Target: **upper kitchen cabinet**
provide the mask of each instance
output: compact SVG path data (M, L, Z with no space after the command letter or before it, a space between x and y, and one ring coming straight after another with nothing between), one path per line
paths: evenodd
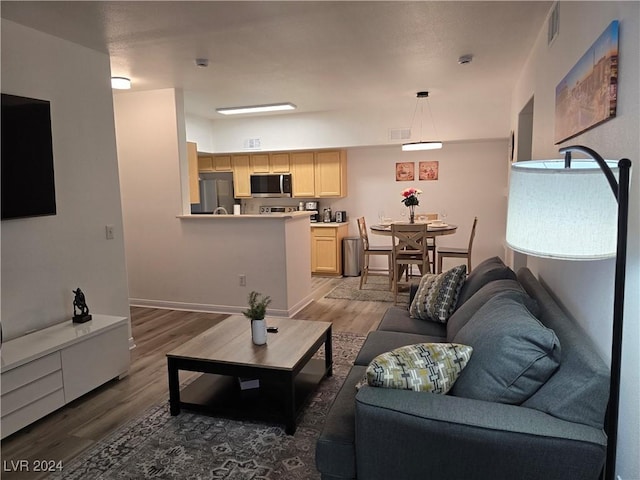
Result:
M252 173L270 173L269 156L268 152L263 154L250 154L250 161Z
M347 193L346 170L346 150L338 150L336 151L319 151L315 153L315 189L316 197L344 197Z
M232 172L232 163L230 155L218 155L198 154L198 170L201 172Z
M294 197L313 198L331 197L338 198L346 196L347 192L346 150L328 150L326 151L304 152L290 152L290 159Z
M187 142L188 171L189 175L189 189L190 203L194 203L196 204L200 202L198 166L198 161L197 144L192 142Z
M315 198L315 177L314 152L292 152L290 155L290 162L292 178L292 185L293 197Z
M272 173L290 173L290 153L273 153L269 155L270 159L270 168Z
M260 154L252 154L250 157L252 172L257 174L266 173L290 173L290 166L289 153L262 153Z
M234 192L234 198L247 198L251 197L250 182L251 167L249 155L235 155L232 157Z

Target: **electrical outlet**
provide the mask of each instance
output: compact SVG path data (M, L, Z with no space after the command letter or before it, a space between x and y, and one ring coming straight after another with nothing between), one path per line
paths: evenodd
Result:
M242 286L246 286L246 275L244 274L240 274L239 277L239 285Z
M113 239L114 239L114 225L106 225L105 227L105 231L106 239L110 240Z

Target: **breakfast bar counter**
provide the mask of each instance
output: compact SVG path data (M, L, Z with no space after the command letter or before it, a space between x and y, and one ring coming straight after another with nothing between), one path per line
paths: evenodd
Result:
M246 307L247 297L252 290L272 297L269 314L275 316L291 316L311 301L311 282L310 211L296 211L286 213L237 215L190 214L177 216L175 228L179 229L179 236L185 243L175 245L177 251L184 245L189 245L190 253L186 255L180 272L172 272L172 275L188 275L192 288L182 296L179 304L168 303L166 307L225 313L241 313Z
M281 213L274 213L266 215L262 214L244 214L236 215L230 214L226 215L202 214L198 214L178 215L177 218L184 220L206 221L210 220L215 221L226 221L249 220L259 220L263 221L276 220L298 219L303 217L308 219L313 212L307 211L293 211L295 212Z

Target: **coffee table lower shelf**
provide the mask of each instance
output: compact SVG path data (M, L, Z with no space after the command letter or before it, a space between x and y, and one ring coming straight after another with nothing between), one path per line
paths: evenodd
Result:
M226 375L204 373L195 380L180 390L179 408L211 415L222 416L226 418L256 420L285 424L287 434L294 434L297 421L291 419L287 412L288 408L285 401L287 385L274 380L268 377L259 379L260 386L256 388L241 390L238 377ZM296 418L306 403L307 399L327 374L325 360L313 358L306 365L294 378L294 392Z

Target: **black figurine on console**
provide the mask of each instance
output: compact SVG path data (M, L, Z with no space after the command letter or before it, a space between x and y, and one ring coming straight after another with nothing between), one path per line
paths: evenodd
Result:
M72 290L75 295L73 303L74 310L73 323L84 323L91 320L93 318L89 313L89 309L86 303L85 295L78 287L77 290ZM79 313L76 311L79 310Z

